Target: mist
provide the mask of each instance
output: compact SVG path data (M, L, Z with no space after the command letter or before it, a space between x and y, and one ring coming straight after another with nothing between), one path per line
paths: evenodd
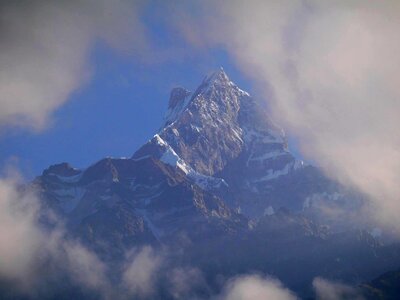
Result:
M349 286L339 282L336 282L325 279L324 278L316 277L312 284L315 292L316 298L318 300L322 299L327 300L333 300L348 299L361 300L365 299L358 290L354 287Z
M302 154L322 168L326 174L344 184L360 190L370 197L372 201L367 213L376 221L399 230L400 225L396 217L400 211L399 191L400 167L399 99L400 57L400 39L397 33L400 17L399 3L395 1L253 1L249 4L242 1L218 1L216 5L206 2L196 6L196 14L192 13L193 9L183 9L176 25L193 47L205 50L218 45L228 52L239 67L255 82L267 101L274 117L299 143Z

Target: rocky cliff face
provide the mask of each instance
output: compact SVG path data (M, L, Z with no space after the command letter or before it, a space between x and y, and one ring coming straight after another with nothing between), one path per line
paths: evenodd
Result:
M224 198L231 208L236 209L249 218L258 218L269 211L283 207L299 211L310 204L308 198L324 192L328 198L335 194L337 199L346 196L339 193L340 187L335 183L327 179L314 167L307 165L293 156L288 149L287 141L284 131L271 120L263 107L246 92L242 90L228 78L222 69L204 79L198 88L192 93L183 88L177 88L172 90L164 125L156 135L133 155L133 159L152 155L165 162L168 157L174 157L178 167L188 169L187 176L209 176L211 181L220 180L225 188Z

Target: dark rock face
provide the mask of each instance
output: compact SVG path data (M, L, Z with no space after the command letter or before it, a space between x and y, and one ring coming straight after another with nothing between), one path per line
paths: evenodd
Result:
M363 284L359 286L360 291L366 299L374 299L395 300L400 298L400 269L395 271L390 271L383 274L369 282Z
M60 176L69 177L76 175L80 173L80 170L74 168L67 163L63 162L65 163L62 163L50 166L49 168L43 171L43 176L56 175Z
M126 249L139 245L165 245L180 250L178 260L194 264L208 271L211 278L221 273L227 276L254 270L277 274L290 286L300 291L318 274L333 275L350 280L377 275L389 265L400 262L400 257L395 250L388 259L385 255L385 246L379 243L366 231L361 231L337 220L327 218L319 213L320 207L356 211L364 200L362 196L325 177L318 169L295 158L289 151L284 131L271 121L264 109L247 93L234 84L222 69L205 78L193 94L183 88L172 89L164 124L160 131L128 159L105 158L84 170L77 170L65 163L49 167L33 183L38 189L45 204L64 217L71 233L77 236L103 257L118 259ZM359 264L351 263L361 252ZM304 272L301 276L294 271L301 268Z

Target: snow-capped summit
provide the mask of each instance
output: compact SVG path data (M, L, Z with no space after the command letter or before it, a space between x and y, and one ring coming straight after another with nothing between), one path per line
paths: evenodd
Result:
M200 174L224 178L228 184L231 184L240 190L234 195L256 194L256 198L265 196L269 189L270 182L278 178L290 175L297 170L303 167L302 163L294 158L288 150L286 138L284 131L272 121L263 107L246 92L238 87L221 68L205 78L192 94L184 88L172 89L167 116L164 127L156 135L163 140L185 164ZM133 159L154 152L152 148L154 143L150 141L135 153ZM262 211L273 203L262 203ZM241 204L244 209L249 205ZM237 199L238 203L243 201Z
M221 171L229 162L237 157L243 150L249 146L247 142L254 138L256 134L264 134L267 140L273 143L280 143L284 149L285 141L283 131L270 122L268 116L258 116L261 109L257 103L246 93L230 80L226 73L221 69L206 77L192 95L185 89L179 88L172 91L167 115L164 127L158 133L161 138L168 143L181 158L195 170L206 175L212 175ZM144 152L139 149L139 153ZM247 116L254 113L255 115Z
M232 81L231 80L224 70L223 67L219 67L221 68L211 73L207 76L205 76L205 77L200 85L194 94L205 93L209 90L214 88L220 88L218 89L224 88L229 89L227 88L232 88L238 92L248 96L250 96L249 93L242 90Z
M202 85L211 85L215 83L218 84L222 85L225 84L233 84L230 80L228 76L225 72L222 66L219 69L214 71L207 76L203 79Z

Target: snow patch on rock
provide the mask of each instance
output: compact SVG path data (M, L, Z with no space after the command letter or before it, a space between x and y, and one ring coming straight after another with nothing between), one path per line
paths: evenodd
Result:
M265 208L264 212L264 216L270 216L274 214L275 212L272 206L267 206L269 207Z

